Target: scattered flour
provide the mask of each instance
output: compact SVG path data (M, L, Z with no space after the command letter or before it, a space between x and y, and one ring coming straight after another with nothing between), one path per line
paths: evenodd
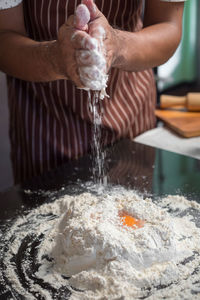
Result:
M52 289L59 291L66 286L71 293L70 299L139 299L147 297L151 299L199 299L200 287L200 230L199 226L200 214L200 205L196 202L188 200L180 196L169 196L154 202L148 198L144 198L133 191L128 191L120 187L113 188L112 190L96 195L90 192L75 196L66 196L51 203L45 204L17 220L6 234L4 240L10 244L4 258L4 263L7 267L4 271L4 275L8 280L15 293L23 294L29 299L37 299L36 295L40 295L45 299L55 299L55 293L52 297ZM19 255L19 249L27 236L34 236L25 250L25 255L21 262L21 266L26 281L31 288L24 287L13 264L13 258ZM143 227L135 229L123 225L120 215L128 214L145 222ZM35 252L34 263L31 260L33 248ZM33 273L31 277L26 270L31 268ZM38 245L30 246L38 240ZM36 267L34 272L33 267L35 263ZM58 294L56 299L61 299ZM44 284L48 285L45 290Z

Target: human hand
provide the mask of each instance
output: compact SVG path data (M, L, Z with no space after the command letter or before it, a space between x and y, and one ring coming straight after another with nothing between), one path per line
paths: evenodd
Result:
M107 60L108 56L105 51L104 42L103 44L105 33L104 28L95 24L90 23L91 15L94 20L95 18L97 10L92 1L87 3L88 6L82 4L77 7L76 14L75 16L70 16L66 23L60 29L58 34L59 62L60 69L63 74L65 74L65 78L69 78L80 88L95 90L105 90L108 76L107 75Z
M88 32L90 36L94 38L98 41L106 61L106 72L107 74L111 67L114 63L117 58L118 48L119 50L119 45L117 37L117 31L111 26L106 18L102 13L97 7L93 1L94 0L82 0L82 4L86 5L90 13L90 21L88 25Z
M88 23L90 19L90 15L89 11L85 5L84 9L83 6L80 6L75 16L73 15L67 19L66 23L61 26L58 33L56 57L56 63L58 71L61 75L63 79L69 79L73 81L75 85L81 88L85 87L83 83L80 78L76 57L76 51L79 49L86 51L92 50L92 49L96 48L96 41L86 32L88 28ZM85 12L82 14L82 10Z
M97 90L101 91L101 96L106 95L105 89L107 85L107 80L108 78L107 73L106 62L104 54L104 49L102 41L102 31L104 33L103 28L97 28L102 29L98 36L99 40L94 37L89 36L91 38L90 42L92 42L95 48L91 49L76 49L76 59L80 78L86 89ZM90 13L86 5L82 4L77 7L76 12L76 19L79 19L78 24L76 21L76 27L78 26L79 28L84 26L84 30L89 31L89 24L85 25L86 20L91 19L91 16L88 17L88 13ZM84 40L81 42L84 43ZM92 13L92 7L91 10Z

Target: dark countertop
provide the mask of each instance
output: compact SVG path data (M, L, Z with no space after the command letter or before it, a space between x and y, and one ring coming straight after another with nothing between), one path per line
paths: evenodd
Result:
M108 148L106 152L106 171L108 178L108 182L112 184L119 184L125 187L134 189L141 193L144 193L154 198L155 197L171 194L180 194L185 196L190 199L200 201L200 161L189 157L158 149L126 140L122 140L113 146ZM37 177L19 186L14 186L5 191L0 193L0 224L4 223L6 219L12 217L23 205L23 209L35 207L52 197L56 197L69 192L75 189L84 189L84 183L92 180L92 160L90 154L78 160L72 161L55 170L44 174L43 176Z
M177 194L186 196L188 199L200 201L200 161L181 155L132 142L128 140L123 140L108 148L106 152L106 171L109 185L121 185L125 187L133 189L154 199L158 197L170 194ZM4 236L9 231L16 216L22 216L32 209L45 202L52 201L58 197L65 194L75 194L87 190L87 187L92 180L92 158L88 155L78 160L70 162L57 169L35 178L19 186L14 186L0 194L0 236ZM32 275L39 269L35 259L38 246L41 241L36 232L35 237L27 233L17 252L12 258L12 266L24 288L32 291L26 276L32 280ZM9 243L15 242L15 234L4 244L4 239L0 240L0 268L3 280L0 273L0 299L3 300L13 299L14 294L17 299L24 299L13 290L8 279L4 273L7 267L4 263L4 256L10 247ZM68 288L54 292L51 287L39 281L40 286L50 291L55 296L51 299L66 299L69 292ZM25 276L23 272L24 259L29 262L26 266ZM44 299L44 297L39 297L33 293L37 299ZM34 279L36 283L38 283L38 279Z

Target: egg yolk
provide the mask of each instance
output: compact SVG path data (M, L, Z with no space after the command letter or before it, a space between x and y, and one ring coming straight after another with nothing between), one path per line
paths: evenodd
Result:
M144 226L144 221L139 219L137 219L129 215L123 215L125 216L121 216L122 225L125 226L131 227L135 229L140 228Z

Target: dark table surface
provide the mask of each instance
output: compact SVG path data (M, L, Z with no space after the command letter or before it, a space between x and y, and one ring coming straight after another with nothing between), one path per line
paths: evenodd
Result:
M151 197L157 197L169 194L180 194L185 196L189 199L200 201L200 160L158 149L126 140L122 140L106 150L106 162L105 166L109 184L115 184L134 189ZM83 189L86 182L93 180L92 173L92 160L90 154L78 160L69 162L55 170L46 173L42 176L34 178L21 185L14 186L5 191L0 193L0 225L9 218L15 215L21 207L29 209L43 203L51 197L56 197L77 190Z
M106 150L106 162L105 167L109 185L121 185L125 187L137 190L138 192L154 198L171 194L180 194L185 196L189 199L200 201L200 161L188 157L136 143L126 140L122 140ZM92 169L92 160L90 154L78 160L70 162L57 169L35 178L19 186L14 186L0 194L0 236L4 234L5 230L9 231L12 223L10 219L18 215L22 216L26 212L47 201L52 201L58 197L67 194L79 193L86 190L89 185L89 182L93 182ZM35 254L35 242L38 242L37 234L34 240L32 236L28 236L23 239L23 244L11 262L20 279L27 286L22 270L21 265L25 256L24 248L31 238L32 246ZM0 300L13 299L13 292L17 299L24 299L14 291L11 293L7 279L4 274L3 280L0 284ZM0 243L0 251L4 251L0 257L0 267L1 271L7 269L3 262L3 254L9 246L9 243L5 245ZM27 266L27 273L32 276L33 266L37 269L32 251L30 251L31 258L30 262L30 271ZM65 299L69 291L61 290L60 294L65 293ZM63 299L63 297L59 297L54 299ZM49 290L49 285L44 287ZM41 284L42 288L45 285Z

